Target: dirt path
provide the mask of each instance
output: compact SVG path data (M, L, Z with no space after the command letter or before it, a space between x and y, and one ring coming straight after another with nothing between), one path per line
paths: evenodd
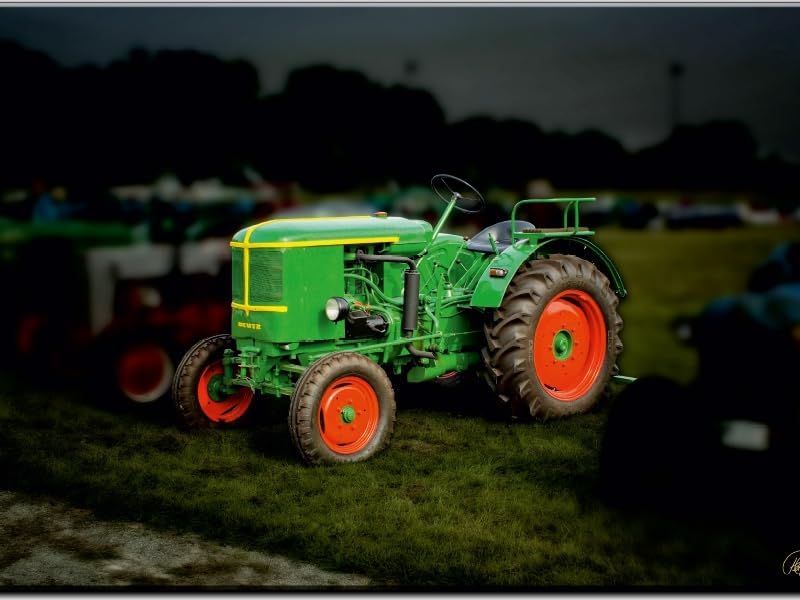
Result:
M15 493L0 490L0 586L120 586L135 585L200 586L269 586L280 587L365 586L370 582L362 576L326 572L314 566L280 557L207 542L194 535L157 532L138 523L103 522L95 519L89 511L72 508L55 501L33 501Z

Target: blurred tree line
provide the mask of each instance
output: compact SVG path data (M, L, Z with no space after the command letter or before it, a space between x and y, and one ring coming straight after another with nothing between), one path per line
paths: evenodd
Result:
M185 181L215 176L234 183L248 164L270 181L296 181L313 191L337 191L381 184L393 179L401 184L426 183L434 170L461 173L479 186L494 184L522 190L530 179L546 178L559 187L673 188L757 191L781 195L797 187L800 168L776 156L759 159L757 142L744 123L728 121L677 127L665 141L635 153L628 152L616 139L595 129L578 133L546 132L529 121L478 116L449 124L436 98L426 90L376 83L359 72L320 65L293 70L281 93L262 95L256 68L244 60L227 61L197 51L134 51L104 67L89 65L66 69L45 54L0 40L0 132L0 188L27 187L37 178L69 186L73 190L104 189L111 185L152 181L164 172L172 172Z

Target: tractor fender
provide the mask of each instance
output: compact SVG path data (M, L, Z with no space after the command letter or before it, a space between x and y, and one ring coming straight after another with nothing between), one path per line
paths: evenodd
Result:
M470 302L470 306L478 308L495 308L500 306L507 287L518 269L536 251L536 247L531 246L526 240L508 246L503 252L497 255L491 260L478 281ZM503 277L490 276L491 269L501 269L507 272Z
M628 295L619 271L610 258L597 244L587 237L570 237L568 238L550 238L539 244L536 250L536 254L570 254L591 262L608 278L616 295L621 299Z
M599 246L585 237L576 238L548 238L533 247L527 241L511 245L492 259L478 281L469 306L480 308L495 308L499 307L512 278L522 264L532 257L537 258L542 254L546 255L560 253L574 255L589 261L596 265L601 272L608 277L617 296L623 298L627 295L620 273L611 260ZM507 270L507 275L503 277L492 277L489 271L494 268Z

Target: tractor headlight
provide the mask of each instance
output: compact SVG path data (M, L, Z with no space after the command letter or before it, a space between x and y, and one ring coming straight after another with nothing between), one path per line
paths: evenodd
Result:
M328 299L325 306L325 312L326 316L330 321L335 322L343 318L347 314L349 307L348 303L344 298L338 297L333 297Z

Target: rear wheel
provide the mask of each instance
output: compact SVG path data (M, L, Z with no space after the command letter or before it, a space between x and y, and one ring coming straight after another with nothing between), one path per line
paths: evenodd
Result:
M443 388L448 389L455 389L461 386L464 382L464 374L457 371L449 371L433 379L434 383Z
M615 369L615 362L623 347L619 337L623 322L617 313L618 299L611 289L608 279L590 262L571 255L553 255L546 259L534 260L522 265L509 286L502 303L485 329L487 345L483 353L489 381L501 402L509 407L514 416L531 416L544 419L589 411L600 398Z
M310 464L325 464L355 462L366 460L388 446L394 428L396 405L390 380L381 367L371 360L359 354L348 352L337 352L319 359L306 370L296 384L289 410L288 422L293 443L304 460Z
M230 424L241 420L247 412L255 394L250 388L240 387L232 394L225 393L222 386L224 369L222 361L225 349L235 349L235 340L229 335L225 334L209 337L199 342L187 352L177 369L173 381L172 392L179 419L187 428L198 429Z

